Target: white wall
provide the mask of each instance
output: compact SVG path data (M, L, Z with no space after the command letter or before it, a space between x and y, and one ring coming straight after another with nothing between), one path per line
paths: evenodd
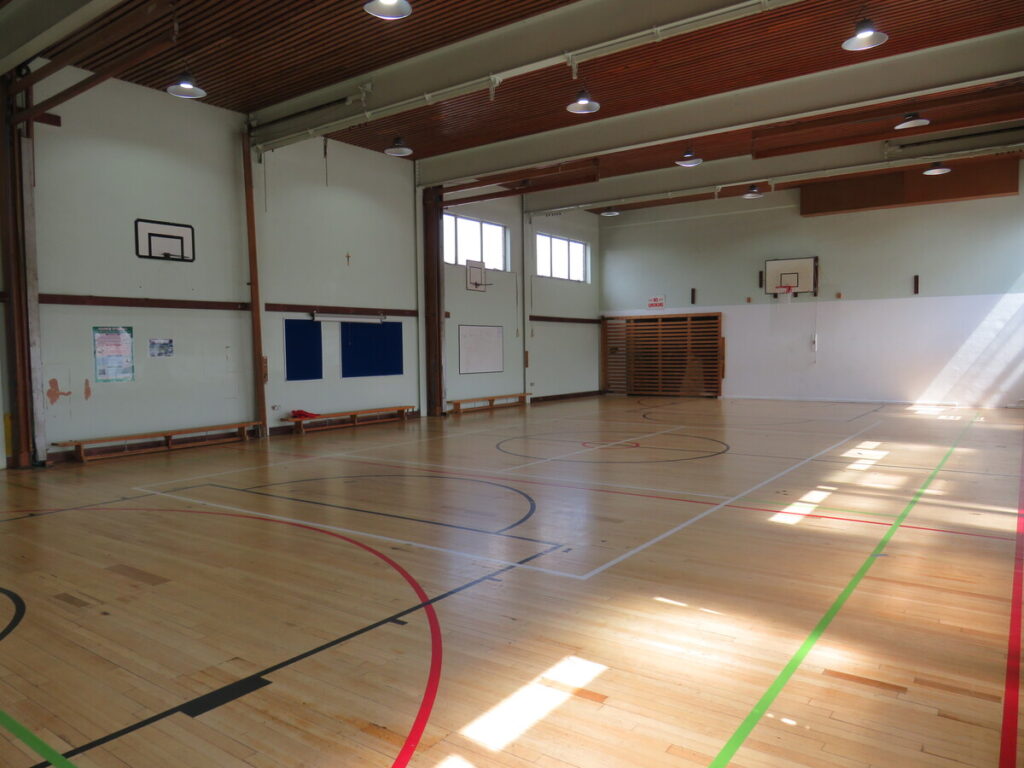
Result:
M445 310L451 315L445 321L444 341L445 399L454 399L522 392L524 388L523 272L522 219L519 197L510 197L450 208L449 213L505 225L509 232L510 272L488 270L486 280L490 284L485 292L466 290L465 266L444 264ZM503 347L504 369L501 373L461 374L459 366L459 325L489 325L503 327Z
M527 314L554 317L598 319L600 315L600 260L599 217L591 213L573 211L555 215L535 214L528 216L526 243L526 271L529 276L527 291ZM528 322L527 346L530 354L527 388L537 397L595 391L600 388L600 326L596 324L578 324L559 322ZM591 259L589 282L577 282L538 276L536 272L535 237L538 232L589 243Z
M261 286L264 303L415 310L418 304L413 163L331 141L325 159L322 139L313 139L265 154L255 172ZM403 375L342 379L340 369L340 325L335 322L323 323L324 378L314 381L289 381L285 379L283 330L285 318L310 318L308 314L268 312L264 314L264 346L270 368L267 395L270 426L280 426L280 418L297 409L322 413L397 405L418 405L418 330L416 317L388 317L403 324Z
M57 128L37 124L35 193L40 292L238 302L248 300L239 142L241 115L117 81L109 81L61 106L62 126ZM72 392L46 408L47 439L51 441L210 424L253 418L248 316L246 312L43 305L40 310L44 383L55 377L61 391ZM195 226L196 262L168 263L135 256L134 221L137 217L184 223ZM98 325L128 325L134 328L135 382L99 383L95 382L91 330ZM174 338L175 354L173 358L148 359L148 338ZM39 96L80 76L70 71L47 81ZM84 395L87 378L92 392L88 401Z
M956 402L962 405L1017 405L1024 396L1024 204L1021 196L815 217L799 217L797 192L769 194L757 202L733 199L645 209L602 221L603 301L606 315L646 314L646 298L666 294L666 313L722 311L727 354L725 396L913 402ZM757 287L757 274L766 258L820 257L820 297L800 296L787 305L774 300ZM912 276L921 275L921 295L912 295ZM690 288L698 288L698 306L689 305Z

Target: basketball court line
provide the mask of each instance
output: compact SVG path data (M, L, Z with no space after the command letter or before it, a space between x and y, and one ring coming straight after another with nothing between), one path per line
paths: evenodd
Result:
M187 713L193 706L212 699L219 699L220 705L238 698L239 683L260 679L387 624L396 623L404 617L422 609L433 612L433 605L511 570L517 566L526 566L530 561L553 552L553 548L546 551L533 554L517 562L493 571L434 597L430 598L421 590L416 591L422 602L303 652L180 704L89 742L69 750L63 756L25 730L26 737L39 743L40 747L36 751L47 759L30 768L45 768L50 765L60 768L77 768L65 758L82 754L179 713ZM261 516L181 509L162 509L158 511L256 519ZM286 519L281 521L295 527L315 530L316 526ZM400 763L401 753L392 766L404 765L412 755L410 750L404 763ZM425 718L420 717L423 711L422 704L416 720L425 726ZM440 664L440 655L432 653L432 670L435 659ZM370 551L374 550L353 540L352 543ZM4 719L0 717L0 725L8 725ZM246 692L251 692L252 688L242 688ZM14 722L16 728L21 726Z
M877 426L882 422L875 422L791 466L704 511L582 575L572 574L566 572L509 562L498 559L376 534L259 512L240 507L202 500L178 494L150 490L154 495L273 520L300 522L309 526L351 535L361 535L380 540L442 552L466 558L484 560L512 567L536 571L550 575L585 581L622 562L751 493L808 463L819 456L857 437L867 431Z
M212 502L172 493L150 491L153 495L229 511L236 513L278 521L299 523L311 527L348 535L361 536L396 544L420 548L466 558L486 561L513 568L521 568L557 576L580 580L582 577L571 573L522 564L491 557L392 537L295 518L273 515L235 506ZM558 544L557 547L569 546L566 544ZM233 489L243 493L245 489Z
M707 768L726 768L793 676L881 555L944 465L954 453L962 438L975 422L977 415L960 431L937 466L933 469L854 574L800 646L711 762Z
M827 447L821 451L760 482L748 489L710 508L690 519L638 546L585 574L584 580L591 578L643 551L689 526L763 487L808 463L819 456L840 446L879 425L880 421L869 425L855 433Z
M508 468L500 471L505 472L512 472L532 466L562 460L572 456L578 455L630 442L634 442L679 430L681 427L676 426L672 428L607 443L601 446L590 447L553 457L533 461Z

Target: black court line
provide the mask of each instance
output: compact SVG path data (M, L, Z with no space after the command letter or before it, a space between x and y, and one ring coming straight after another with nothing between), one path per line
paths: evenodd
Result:
M721 450L703 453L697 456L666 459L622 460L595 460L549 457L514 452L503 447L504 444L516 440L543 440L545 435L563 434L556 432L512 437L498 442L494 448L506 454L519 457L553 462L603 464L636 464L669 463L700 460L714 457L729 452L732 448L726 443L716 439L697 435L677 434L669 436L675 438L686 438L714 443L723 446ZM688 451L692 452L688 449L674 449L666 448L662 450ZM622 432L618 434L633 434L626 432ZM599 446L591 450L599 450ZM647 447L641 446L641 450Z
M529 506L528 511L521 518L506 526L495 531L433 521L419 518L339 505L323 504L342 509L414 521L426 524L448 527L481 533L502 534L524 523L533 516L537 508L536 501L527 493L512 486L492 481L454 476L399 473L379 473L375 474L340 475L312 478L251 486L244 488L236 488L211 484L217 487L226 487L255 493L257 489L311 482L340 479L385 478L418 478L436 480L455 480L492 486L518 494L526 500ZM550 544L551 542L516 536L509 536L509 538L518 538L535 543ZM297 501L307 501L288 497L276 496L276 498L285 498Z
M44 511L32 512L13 517L0 517L0 523L10 522L32 518L43 517L59 513L71 511L75 511L115 504L120 502L134 500L151 497L153 493L138 494L140 495L118 497L117 499L74 506Z
M26 612L26 605L23 599L16 593L0 586L0 593L6 596L12 604L14 609L13 615L6 626L0 632L0 640L2 640L12 633L20 623L24 617Z
M619 441L559 439L527 436L518 436L509 438L501 442L506 442L517 439L564 444L581 445L585 448L597 450L605 447L614 448L621 446L627 448L647 450L686 453L704 453L704 451L697 449L676 448L641 445L635 441L627 441L623 443ZM594 445L586 445L590 442Z
M226 690L250 692L264 686L253 683L273 673L388 624L394 623L408 615L460 593L477 585L555 551L565 545L558 544L522 559L513 564L503 567L446 592L327 642L186 702L151 716L63 753L63 757L71 758L101 746L179 713L188 714L187 709L195 709L201 700L214 701L219 694L223 699L222 704L239 697L227 698L221 692ZM48 761L41 761L30 768L45 768L52 764Z

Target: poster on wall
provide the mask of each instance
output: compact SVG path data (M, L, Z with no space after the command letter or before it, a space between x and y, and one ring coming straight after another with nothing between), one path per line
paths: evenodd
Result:
M132 327L116 326L93 327L95 368L95 381L100 382L117 382L134 381L133 331Z
M174 353L173 339L155 339L151 338L149 341L149 357L172 357Z

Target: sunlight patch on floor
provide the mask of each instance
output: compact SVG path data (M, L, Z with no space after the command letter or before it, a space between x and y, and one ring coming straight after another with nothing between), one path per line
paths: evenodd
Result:
M606 666L574 656L564 658L548 670L525 685L462 729L461 733L475 742L493 751L500 751L557 708L572 696L572 690L584 686L606 670Z

